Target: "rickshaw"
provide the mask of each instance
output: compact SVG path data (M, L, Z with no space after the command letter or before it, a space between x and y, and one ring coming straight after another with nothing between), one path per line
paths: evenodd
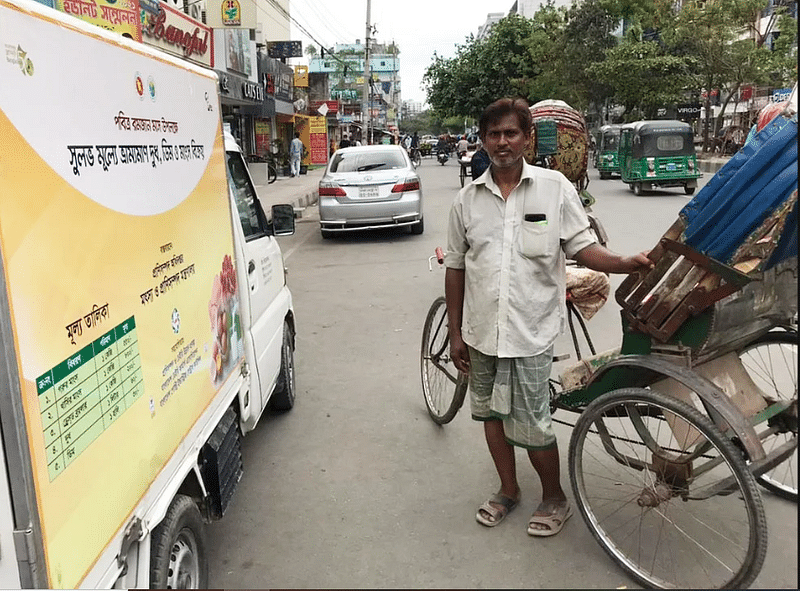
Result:
M568 469L573 496L586 525L607 554L638 583L650 588L744 588L753 583L763 565L767 547L767 521L758 484L797 503L797 345L798 281L797 122L796 98L792 108L771 121L711 179L699 194L680 211L679 216L648 255L654 268L627 276L614 295L621 308L622 344L614 349L581 357L574 329L570 326L578 361L556 371L550 381L551 409L578 414L574 425L555 416L553 420L573 427L568 450ZM421 362L423 392L430 416L441 425L451 420L462 403L467 390L466 377L456 371L449 357L447 316L431 309L423 331Z
M622 126L619 149L619 164L622 181L630 186L637 196L656 187L669 187L682 186L687 195L692 195L697 187L697 180L701 175L697 165L693 142L693 133L690 125L681 121L665 120L663 121L640 121Z
M618 153L620 134L622 125L612 124L601 126L597 135L598 138L594 160L595 168L599 170L600 179L609 179L613 173L620 174Z
M574 184L579 193L583 192L589 184L587 172L588 164L589 138L586 124L582 114L561 100L543 100L530 107L533 123L533 127L530 142L523 155L529 164L539 165L559 171Z

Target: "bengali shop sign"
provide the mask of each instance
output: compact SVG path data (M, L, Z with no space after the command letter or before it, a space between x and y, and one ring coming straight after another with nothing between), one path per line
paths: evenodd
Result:
M206 67L213 68L213 32L211 28L162 2L156 15L147 13L142 33L144 42L179 57L191 60Z
M109 30L132 38L138 41L142 42L142 32L139 0L56 0L55 6L58 10L72 15L85 21Z
M327 164L328 154L327 121L325 116L315 116L309 118L310 148L310 156L312 164Z

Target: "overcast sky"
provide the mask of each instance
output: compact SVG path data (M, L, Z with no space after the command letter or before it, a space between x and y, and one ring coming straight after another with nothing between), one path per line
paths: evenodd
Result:
M450 0L371 0L371 22L377 31L371 36L379 43L395 42L398 46L402 96L403 100L425 101L425 93L421 85L422 77L435 52L444 57L454 57L456 44L463 44L469 35L477 33L479 27L486 22L487 14L496 12L507 14L515 0L465 0L461 2ZM331 48L337 43L354 43L357 38L363 42L365 37L367 0L291 0L291 16L311 33L316 40ZM304 48L310 43L319 48L319 44L310 39L292 23L292 39L302 39Z

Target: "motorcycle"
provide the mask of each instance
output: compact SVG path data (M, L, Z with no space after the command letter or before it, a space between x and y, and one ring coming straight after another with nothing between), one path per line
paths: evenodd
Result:
M448 153L443 150L441 150L437 152L437 159L440 164L443 165L448 161L449 157Z

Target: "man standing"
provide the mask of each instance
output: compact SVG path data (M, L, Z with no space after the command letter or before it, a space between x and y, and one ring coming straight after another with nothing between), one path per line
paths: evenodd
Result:
M572 512L560 482L558 449L550 417L548 379L552 363L552 344L565 325L565 256L599 272L629 273L652 265L646 255L620 256L597 244L590 232L588 219L574 187L560 172L529 166L522 157L531 135L532 120L526 100L505 98L488 105L479 121L480 137L491 162L488 172L461 190L453 202L449 222L445 286L449 324L451 356L457 369L468 374L472 419L483 422L485 437L500 480L500 490L479 507L475 520L489 528L498 525L520 500L515 461L515 447L524 447L541 481L543 497L529 521L527 532L533 536L550 536L559 533Z
M292 178L300 174L300 164L304 147L302 142L300 139L300 133L295 131L294 138L290 144L290 168Z

